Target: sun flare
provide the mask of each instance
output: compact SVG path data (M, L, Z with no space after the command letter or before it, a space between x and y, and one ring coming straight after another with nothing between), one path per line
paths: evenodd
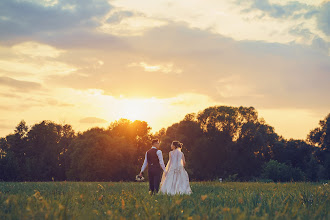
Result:
M125 100L122 104L122 117L133 121L135 120L139 120L143 119L144 120L148 118L148 109L150 109L150 104L147 104L145 101L141 100Z
M128 119L132 121L138 120L142 120L150 122L159 115L164 113L163 110L162 106L157 100L151 99L124 99L119 101L119 109L118 113L117 118L124 118Z

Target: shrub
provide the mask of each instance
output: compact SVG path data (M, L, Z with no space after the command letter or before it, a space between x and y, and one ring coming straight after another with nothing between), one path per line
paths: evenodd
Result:
M279 163L278 161L274 160L270 160L268 163L264 164L261 176L261 178L266 179L270 179L276 182L280 181L284 182L285 181L292 181L290 180L296 181L300 181L304 179L304 173L298 168L294 168L289 165L287 165L284 163Z

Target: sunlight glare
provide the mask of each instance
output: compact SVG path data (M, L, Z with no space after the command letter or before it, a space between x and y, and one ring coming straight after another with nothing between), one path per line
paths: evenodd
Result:
M164 113L163 110L162 105L158 104L160 102L153 99L121 99L119 103L119 109L118 116L117 117L121 118L125 118L130 120L133 121L137 120L152 121L155 117L159 117L160 115Z

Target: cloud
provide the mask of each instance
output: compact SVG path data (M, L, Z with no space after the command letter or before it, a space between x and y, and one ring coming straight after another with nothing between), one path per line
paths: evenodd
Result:
M317 36L315 36L312 41L312 47L320 51L323 51L325 54L330 56L330 42L328 42L321 38Z
M18 80L8 77L4 76L0 76L0 85L6 86L12 88L13 88L18 91L24 92L34 90L40 90L42 89L42 85L39 83L27 81Z
M0 49L4 51L3 53L0 53L0 72L9 76L17 76L22 79L26 79L27 77L32 78L35 80L40 81L40 76L44 76L50 74L67 74L77 70L77 68L64 62L59 59L67 51L58 49L52 46L33 41L29 41L21 43L15 44L10 47L1 46Z
M106 22L101 25L98 29L103 32L114 35L119 36L139 36L143 35L145 31L153 28L156 27L162 26L167 24L167 22L163 20L151 18L149 18L144 15L133 15L126 13L125 13L118 17L117 16L114 18L110 17Z
M22 54L33 58L38 57L46 57L55 58L59 56L66 51L60 50L59 50L51 46L43 44L41 44L37 42L25 42L23 43L17 44L12 47L13 52L17 54Z
M314 34L309 30L311 29L305 28L303 23L299 23L301 24L291 27L293 28L289 30L289 33L295 36L305 38L303 39L308 40L312 38Z
M100 118L94 117L87 117L82 119L78 122L82 123L97 124L103 123L107 123L109 121Z
M322 30L324 34L326 34L328 37L330 34L330 1L326 1L321 5L320 10L320 11L317 16L317 24L320 30Z
M106 23L117 24L119 24L122 20L127 18L130 17L131 17L137 14L137 13L131 11L123 10L112 10L112 11L109 15L107 19L106 17Z
M137 67L135 66L141 67L147 72L160 72L168 74L169 73L179 74L182 73L182 70L177 68L174 68L174 64L173 63L169 63L162 65L163 64L155 65L151 65L144 62L141 62L137 63L132 63L127 66L130 67Z
M304 4L297 1L290 1L285 4L282 4L270 3L269 0L236 0L236 4L247 6L240 12L244 13L248 13L256 10L264 12L264 13L261 17L267 15L274 18L291 18L295 19L300 18L303 16L308 17L312 16L311 15L316 13L315 8L315 6L311 5Z
M36 61L17 59L12 59L8 60L0 60L0 70L3 70L9 72L25 73L26 74L43 76L42 75L54 74L65 75L70 73L76 71L76 68L74 67L61 62L55 61L42 60Z
M258 17L261 19L266 15L272 18L278 19L282 19L288 21L288 19L296 20L297 19L302 19L305 21L314 17L316 18L317 27L326 35L329 36L330 34L330 1L325 1L318 5L312 5L303 3L296 1L290 1L284 4L270 3L269 0L236 0L235 3L244 7L240 12L244 14L249 13L256 11L262 12L261 16ZM292 29L289 33L296 35L298 31L303 35L309 34L308 30L304 29L296 30Z
M330 56L330 43L329 39L325 36L321 36L316 33L314 33L308 28L306 28L305 22L302 22L302 23L295 25L288 29L288 33L294 36L296 36L296 38L294 41L295 43L300 44L309 45L310 47L323 53L326 55ZM320 34L322 35L322 33L318 33Z
M313 33L310 29L304 27L304 23L301 23L295 26L288 30L291 35L297 36L297 37L294 42L300 44L306 44L310 46L310 47L323 53L326 55L330 56L330 41L328 41L318 35Z
M5 41L12 41L21 36L33 36L43 34L50 36L56 34L60 31L63 32L70 32L72 28L77 29L96 28L99 24L99 19L107 13L111 8L107 0L59 0L53 4L40 4L35 1L1 0L0 3L0 12L1 16L0 21L0 28L2 32L0 40Z
M43 104L48 105L60 107L73 107L76 105L68 103L67 103L60 101L56 100L58 99L52 98L48 98L45 100L37 100L40 102L45 103Z
M9 110L13 110L8 106L4 105L0 105L0 110L8 111Z
M329 91L330 78L328 71L330 67L328 56L312 47L293 42L289 44L272 43L261 41L236 41L228 37L195 28L190 28L185 24L172 23L168 25L149 30L142 36L132 36L123 38L124 44L128 45L125 49L108 51L101 50L97 47L85 52L80 51L76 53L72 52L72 56L87 57L95 57L95 64L99 58L105 62L95 71L81 69L65 76L48 76L46 82L51 85L85 90L95 88L102 89L104 94L119 97L146 97L169 98L185 93L197 93L211 97L214 101L234 105L243 105L267 108L281 108L296 107L317 109L330 107L326 101ZM160 66L169 63L173 63L173 67L179 67L183 71L179 74L155 74L150 70L161 70ZM133 63L143 68L126 68ZM136 62L137 58L142 58L143 62ZM315 40L315 45L319 40Z
M0 96L2 97L11 98L20 98L20 96L16 94L12 93L4 92L0 92Z

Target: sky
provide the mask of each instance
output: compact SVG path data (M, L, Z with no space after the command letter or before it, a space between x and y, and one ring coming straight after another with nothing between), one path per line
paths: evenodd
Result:
M121 118L147 121L155 132L182 120L186 114L200 111L210 106L218 105L255 107L261 118L274 127L276 132L286 138L305 139L310 130L318 126L318 122L330 112L330 1L318 0L299 0L293 1L271 0L115 0L0 0L0 138L13 132L16 125L23 119L31 126L44 120L71 124L76 131L83 131L95 126L106 127L112 122Z

